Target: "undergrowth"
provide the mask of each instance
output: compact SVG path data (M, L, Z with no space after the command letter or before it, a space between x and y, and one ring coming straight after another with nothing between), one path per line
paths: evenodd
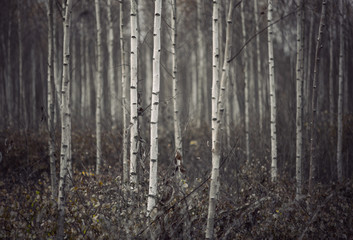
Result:
M94 153L92 146L94 138L93 134L76 132L74 136L76 143L76 149L73 154L74 164L73 185L67 192L65 209L66 213L65 234L68 239L149 239L154 236L158 239L204 239L208 207L209 183L209 167L197 175L193 175L190 163L186 164L190 170L185 175L185 179L177 180L168 160L161 164L159 171L159 194L157 208L152 214L152 219L147 218L146 209L148 186L148 170L140 170L140 175L138 193L132 193L128 185L122 182L122 173L119 154L119 149L111 146L116 140L113 136L108 134L104 146L105 163L102 169L103 174L99 176L94 175ZM237 169L228 167L239 158L239 147L234 147L231 153L222 157L221 186L216 212L215 233L217 239L314 239L353 239L353 182L348 180L341 184L318 184L311 196L307 193L295 201L295 183L290 177L282 176L275 184L270 182L269 167L261 158L257 158L249 166L235 165ZM50 177L45 134L27 134L27 140L16 134L3 133L0 146L3 157L0 179L0 239L54 239L57 231L57 202L51 199ZM195 151L201 145L192 141L188 149ZM197 164L202 165L202 158ZM110 156L118 156L111 160Z

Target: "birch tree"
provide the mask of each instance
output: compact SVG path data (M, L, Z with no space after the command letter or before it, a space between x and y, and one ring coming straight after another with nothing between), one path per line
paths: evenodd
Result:
M329 115L330 125L333 126L334 122L334 84L335 80L334 69L334 30L333 24L330 24L329 27L329 34L330 38L329 47L330 63L329 68L330 73L329 74Z
M272 21L273 4L272 0L268 0L268 12L267 16L268 24L268 43L269 73L270 95L270 121L271 143L271 177L272 181L276 181L277 177L277 144L276 121L276 114L277 106L276 102L275 81L274 63L273 44L273 30Z
M80 108L81 117L85 119L86 117L86 108L85 110L86 102L86 97L87 93L86 84L85 84L87 76L85 74L85 46L84 29L83 31L84 25L82 21L80 24L80 36L79 34L80 42L80 71L81 69L80 76L81 79L80 84L81 89Z
M171 26L172 34L171 32L172 42L171 52L172 54L172 69L173 91L173 105L174 111L173 115L174 121L174 131L175 153L175 157L177 173L177 177L180 178L181 176L181 171L180 171L183 158L182 145L182 141L180 125L179 111L178 98L179 93L178 90L177 65L177 56L176 52L177 38L177 11L176 0L171 0Z
M116 89L115 78L114 57L114 40L113 21L111 11L112 6L111 4L111 0L107 0L107 6L108 28L108 37L107 35L108 43L109 64L108 71L108 76L110 95L110 107L111 115L112 127L114 130L117 126L116 112L117 106L117 98Z
M97 31L96 30L97 56L97 64L96 81L97 85L96 96L96 148L96 175L99 175L100 171L102 155L101 144L101 122L102 92L103 75L102 46L102 32L100 16L100 11L99 0L95 0L96 25Z
M339 182L342 182L343 178L342 149L342 138L343 128L342 124L343 118L342 120L343 104L343 84L344 78L343 80L344 52L344 47L343 28L344 24L343 19L343 0L339 0L339 37L340 41L339 60L339 83L338 102L338 106L337 127L338 125L337 136L337 177Z
M246 154L247 164L251 163L250 162L250 158L249 127L249 110L250 106L249 99L249 74L248 67L249 59L247 49L245 46L244 51L244 86L245 106L245 131L246 141L245 139L246 145ZM244 11L245 1L242 1L241 6L241 15L242 27L243 41L244 47L246 44L246 38L245 17L245 13Z
M70 80L69 68L70 62L70 46L71 15L72 1L70 0L65 1L65 13L63 17L63 27L64 25L63 34L63 66L62 77L61 104L60 109L62 126L61 127L61 136L60 169L59 187L58 206L59 213L58 226L57 239L64 239L64 229L65 207L65 191L67 168L67 162L70 155L69 149L70 151L69 145L71 137L70 129L69 127L71 119L70 112L70 96L69 92Z
M19 123L27 130L28 121L27 118L27 112L25 94L24 84L23 73L23 53L22 34L22 30L21 9L21 5L19 0L17 0L17 7L18 7L17 11L18 31L18 48L19 60L18 64L19 68L18 67L19 89L20 93L19 104L19 108L18 108L20 119L22 119L23 120Z
M258 99L259 119L259 123L260 133L262 132L263 124L263 89L261 73L261 64L260 45L260 35L258 34L256 36L256 51L257 59L256 57L257 63L256 75L258 86ZM254 0L254 6L255 26L255 31L257 34L259 31L259 23L260 25L258 14L259 16L258 5L258 0Z
M208 116L207 112L207 108L202 109L202 99L203 91L205 94L204 87L207 86L207 83L205 71L205 50L206 48L202 30L202 25L203 21L202 16L203 4L204 4L202 0L197 0L197 43L198 41L197 47L198 45L197 52L197 82L195 82L195 88L196 88L194 93L196 94L196 105L193 106L197 109L195 109L196 117L196 126L199 127L201 126L201 119L203 115L203 110L206 111L206 115L203 116ZM206 104L206 101L203 103Z
M160 61L161 39L161 24L162 2L161 0L155 0L154 28L153 31L153 71L152 94L151 104L150 141L151 142L150 149L150 165L149 186L149 190L147 206L147 214L149 215L154 208L155 208L157 196L157 178L158 156L158 119L159 103L160 81Z
M320 22L317 40L315 52L315 60L313 76L312 97L311 102L312 106L310 128L310 160L309 183L309 192L311 193L315 184L317 175L316 148L317 141L316 132L316 126L317 104L317 91L319 82L318 79L319 71L320 55L321 51L322 39L326 9L326 0L323 0L322 3Z
M229 1L229 6L227 19L226 40L224 59L221 78L220 88L216 88L216 84L219 80L219 51L218 36L219 32L218 25L218 13L219 11L218 0L213 0L213 12L212 16L213 20L212 24L213 34L212 32L213 42L213 69L212 74L213 78L212 99L212 124L213 122L212 131L212 168L210 189L209 196L209 201L207 222L206 231L206 239L214 239L214 227L216 204L218 199L220 183L219 174L221 151L220 141L221 139L221 131L220 126L224 112L224 104L226 96L226 82L229 75L229 65L230 53L232 38L231 40L232 30L232 16L234 1ZM219 91L217 98L214 100L215 95L215 90Z
M299 5L297 10L296 27L297 42L296 65L296 104L297 102L296 111L296 199L302 194L302 126L303 118L302 120L303 106L302 100L303 86L303 35L302 26L303 4L303 0L300 0Z
M124 30L123 17L123 10L124 2L125 1L121 0L119 1L120 5L119 14L120 23L119 27L120 41L120 46L121 68L121 74L122 96L122 102L123 124L123 179L124 183L127 183L128 181L129 172L127 155L128 153L128 134L127 117L126 90L127 78L126 73L125 52L125 46L123 30Z
M54 5L53 0L49 0L47 8L48 20L48 57L47 78L48 100L48 114L47 112L48 119L47 119L49 135L48 145L50 162L51 191L51 195L52 199L55 199L57 195L56 172L55 155L54 157L55 149L55 138L54 119L55 97L54 68L53 64L54 60L53 35L53 13Z
M138 107L137 109L138 101L137 85L138 83L138 70L137 66L138 60L138 36L137 13L137 0L131 0L131 10L130 14L131 30L131 44L130 67L130 79L131 77L130 84L130 183L133 190L138 187L137 186L138 181L137 176L137 157L139 149L138 121Z

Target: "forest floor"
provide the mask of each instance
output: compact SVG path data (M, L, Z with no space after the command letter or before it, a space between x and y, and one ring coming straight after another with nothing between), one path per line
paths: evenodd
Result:
M209 174L197 177L186 176L180 185L174 177L165 163L159 170L159 194L157 209L150 220L146 217L146 208L148 185L148 170L141 170L139 189L138 193L131 193L129 188L122 181L121 165L117 160L105 161L100 177L94 175L94 138L92 134L75 133L72 138L76 143L73 154L74 166L73 183L66 197L66 218L65 233L68 239L150 239L152 235L158 239L204 239L208 207L209 181ZM353 182L349 179L340 184L317 184L313 193L304 195L295 201L295 182L282 177L276 184L270 183L267 168L255 163L250 166L241 168L236 172L224 169L224 175L236 177L233 181L223 177L216 211L215 234L218 239L353 239ZM46 134L30 133L26 134L4 132L0 134L0 150L2 157L0 164L0 239L54 239L57 227L57 203L51 199L51 192L49 170L49 158L47 152ZM108 139L103 145L105 158L118 151Z

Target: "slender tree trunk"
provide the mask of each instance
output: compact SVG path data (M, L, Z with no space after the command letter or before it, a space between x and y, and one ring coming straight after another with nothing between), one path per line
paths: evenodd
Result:
M249 49L245 47L244 52L244 86L245 106L245 133L246 141L245 139L246 149L246 154L247 164L250 164L250 154L249 133L249 111L250 107L249 98L249 73L248 68L249 58L248 53ZM243 42L244 46L246 43L246 39L245 18L244 6L245 2L244 0L241 4L241 16L242 26Z
M312 66L313 46L313 39L315 34L314 31L314 18L315 17L311 16L310 22L308 46L307 67L308 71L307 69L306 73L307 71L306 78L305 96L304 101L306 98L306 103L304 106L304 111L308 117L310 115L311 103L309 99L310 99L311 93L312 71Z
M219 67L220 63L219 56L219 23L218 25L219 5L218 0L214 0L216 1L213 1L213 12L212 19L213 17L212 28L213 33L212 31L213 44L212 49L213 53L212 64L213 68L212 69L212 120L211 124L212 130L212 148L214 148L215 141L216 139L215 135L216 133L215 129L217 121L217 108L219 89Z
M80 33L80 68L81 86L81 90L80 109L81 117L83 120L86 119L86 113L85 109L86 99L87 89L86 91L86 86L85 81L86 83L85 69L86 65L85 64L85 45L84 32L83 27L84 29L84 25L82 22L80 25L81 30Z
M343 74L344 74L343 70L344 62L344 45L343 28L344 24L343 19L343 0L339 0L339 36L340 42L339 65L339 81L338 104L338 108L337 127L338 125L337 136L337 177L339 182L342 182L343 178L342 149L342 142L343 126L342 122L343 122L342 114L343 110L343 84L344 78Z
M320 55L322 42L322 38L326 9L326 0L322 0L322 6L319 29L315 53L315 62L313 76L312 100L311 104L312 104L311 120L310 125L310 161L309 184L309 193L311 193L315 184L317 176L317 168L316 155L317 149L316 150L317 144L316 129L317 101L317 96L318 84L319 84L318 80L320 60Z
M197 0L197 43L198 41L197 47L198 45L197 52L197 81L195 85L196 89L195 93L196 95L196 103L195 107L196 119L196 127L201 127L201 120L203 119L202 115L203 115L202 111L204 110L207 111L206 108L202 108L202 103L206 105L206 101L202 101L203 89L204 84L207 84L205 76L205 43L203 35L202 29L201 29L203 21L202 20L202 9L203 1L201 0Z
M303 0L300 0L298 9L297 10L297 17L296 21L297 27L296 31L297 37L297 42L296 65L296 100L297 104L296 108L296 198L299 198L302 193L302 121L303 123L302 117L303 103L302 105L303 82L303 37L302 26L303 4Z
M120 27L119 29L120 33L120 43L121 65L121 72L122 94L122 102L123 124L123 182L127 184L129 177L129 169L127 156L128 150L128 136L127 115L126 93L126 89L127 79L126 72L125 51L125 45L123 32L124 28L123 19L123 11L124 1L120 0L120 7L119 11Z
M232 14L234 1L230 1L229 6L227 19L226 42L220 87L219 89L215 87L217 82L219 82L219 51L218 36L219 32L218 25L218 0L213 0L213 22L212 26L213 32L212 36L213 38L213 71L212 106L212 124L213 122L212 131L212 168L210 189L209 196L209 202L206 232L206 239L214 239L214 226L216 205L219 195L220 182L219 175L221 152L221 148L220 144L221 136L220 126L224 112L224 104L226 96L226 82L229 76L229 62L231 45L232 39L231 40L232 32ZM219 91L218 96L215 102L213 101L215 90Z
M111 11L112 6L111 5L111 0L108 0L107 3L108 26L108 37L107 35L108 43L109 64L108 71L108 76L110 95L110 108L111 114L112 128L116 130L117 124L117 118L116 114L117 104L117 98L116 89L115 78L114 57L114 40L113 21Z
M23 77L23 54L22 35L22 31L21 10L21 4L19 0L17 0L17 4L18 8L17 11L18 29L18 33L19 63L19 71L18 73L20 90L19 107L18 109L19 113L19 119L23 119L20 122L22 128L23 126L26 131L28 127L28 120L26 103L25 94L25 89Z
M182 141L180 124L179 109L178 99L179 97L177 71L177 55L176 51L177 37L177 9L176 0L172 0L171 5L171 26L172 34L171 32L172 42L171 52L172 54L172 68L173 90L173 104L174 112L173 116L174 120L174 130L175 152L175 158L177 173L177 177L179 180L182 176L181 169L182 159L183 161Z
M99 0L95 0L96 25L97 31L96 30L97 36L96 35L97 43L97 64L96 81L97 85L96 96L96 148L96 175L100 174L101 161L102 157L101 140L101 122L102 100L102 95L103 73L103 61L102 57L103 52L102 45L102 30L100 16L100 8L99 4L100 2Z
M151 100L152 82L152 58L151 53L152 51L148 46L145 51L146 71L146 83L145 100L145 104L148 106L150 104Z
M192 107L189 111L191 112L194 119L197 119L197 108L198 104L197 99L197 77L198 79L197 72L197 64L198 66L197 57L197 52L196 54L194 50L191 54L191 61L194 68L191 69L191 80L192 78L191 85L191 102ZM196 124L197 126L197 121Z
M275 85L274 59L273 48L273 32L272 19L273 5L272 0L268 0L268 27L269 25L268 32L268 46L269 68L269 73L270 95L270 120L271 142L271 178L273 182L277 180L277 144L276 121L276 110L277 112Z
M261 76L261 64L260 45L260 35L258 34L256 36L256 51L257 59L256 57L257 63L256 75L258 86L258 100L259 120L259 125L260 133L262 133L263 125L263 86L262 82L263 80ZM254 0L254 6L255 26L255 31L257 34L259 31L259 26L260 24L258 14L259 16L258 5L258 1Z
M219 87L218 89L219 79L219 66L220 62L219 57L219 26L218 22L219 6L218 0L213 0L212 28L212 36L213 42L212 51L213 51L212 66L212 123L211 121L212 127L212 165L211 182L211 186L209 196L209 202L207 223L206 232L206 239L213 239L214 235L214 223L216 203L218 199L219 169L219 160L220 156L213 151L216 149L216 136L217 114L217 109L218 95Z
M234 67L230 69L230 79L234 79L233 90L234 94L232 106L233 106L233 115L232 113L233 118L232 120L235 126L239 125L241 123L240 116L241 116L240 111L239 101L237 92L238 90L238 85L236 79L236 71L235 67Z
M158 156L158 119L159 103L160 81L160 60L161 38L161 22L162 0L155 0L155 5L153 43L153 82L151 108L151 136L150 143L151 141L150 154L150 167L149 186L149 190L147 208L147 214L149 215L154 208L155 208L157 195L157 178Z
M87 36L88 36L88 32L86 28L84 31L85 41L85 69L86 71L85 76L86 74L85 85L86 96L85 107L85 112L86 116L88 119L92 119L92 110L91 106L92 98L92 91L91 86L92 88L91 73L91 69L89 60L90 58L90 54L89 56L90 50L90 42Z
M48 94L48 124L49 138L48 143L50 163L51 192L51 197L53 200L56 199L57 195L56 165L55 162L56 161L54 153L55 153L55 137L54 120L55 98L55 94L54 71L54 64L53 66L54 59L53 36L53 14L54 4L53 0L49 0L48 5L48 54L47 82Z
M5 38L4 34L2 35L1 36L3 40L2 45L4 55L6 52L6 66L4 76L5 74L5 99L7 107L8 119L8 124L11 128L13 125L13 109L14 111L13 105L14 101L13 96L13 81L11 81L12 78L11 69L11 29L12 22L10 20L8 23L8 33L6 41Z
M59 188L58 204L59 214L58 226L57 239L64 239L64 229L65 207L65 188L66 182L65 182L67 171L67 162L70 155L69 149L70 151L69 145L71 137L69 126L70 118L71 118L70 113L69 105L70 99L69 89L70 81L69 74L70 56L70 33L71 25L70 27L71 16L72 0L67 0L65 6L65 13L63 19L64 32L63 35L63 63L62 80L61 101L61 121L62 125L61 130L61 149Z
M56 99L54 110L54 125L56 126L60 121L60 115L61 95L61 91L60 93L61 87L61 80L62 76L60 74L59 68L60 50L57 46L57 23L55 15L55 9L54 7L53 16L53 36L54 62L53 61L54 69L53 67L54 73L55 94ZM60 24L62 23L61 21Z
M33 48L31 51L31 73L32 75L30 99L30 114L29 114L31 122L31 127L35 128L36 126L36 84L36 74L37 70L36 68L38 64L36 62L35 53Z
M334 68L334 24L330 24L329 27L330 40L329 45L330 63L329 70L330 68L329 79L329 117L330 125L333 126L334 122L334 79L335 81Z
M138 111L137 107L138 103L138 95L137 91L138 77L138 65L137 67L138 59L138 39L137 16L137 4L136 0L131 0L131 15L130 19L131 23L131 45L130 66L131 70L130 71L131 82L130 83L130 183L133 190L136 190L138 182L137 175L137 158L139 150L139 145L138 122Z

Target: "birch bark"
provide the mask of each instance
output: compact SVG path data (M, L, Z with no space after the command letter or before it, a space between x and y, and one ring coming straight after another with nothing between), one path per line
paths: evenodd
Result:
M337 128L338 126L337 135L337 177L339 182L342 182L343 178L342 149L342 142L343 126L342 122L343 122L342 116L343 108L343 84L344 78L343 74L344 58L344 47L343 28L344 24L343 19L343 0L339 0L339 36L340 42L339 65L339 81L338 104Z
M61 107L61 134L60 173L59 184L58 207L59 211L58 228L57 239L64 239L64 229L65 207L65 190L67 170L67 162L70 155L69 149L70 151L69 145L71 137L71 134L69 130L70 114L69 104L70 100L69 88L70 82L69 66L70 64L70 44L71 14L72 2L71 0L67 0L65 4L65 13L63 19L63 69L62 74Z
M162 0L155 0L154 28L153 41L153 75L151 109L151 136L150 143L151 141L150 152L150 167L149 186L149 190L147 208L147 214L150 215L151 211L155 208L157 195L157 178L158 156L158 119L159 103L160 81L160 66L161 34L161 22Z
M127 184L129 177L129 169L127 156L128 152L128 136L127 115L126 93L127 76L126 73L125 51L124 32L123 33L124 28L123 19L123 11L124 1L120 0L119 18L120 22L119 28L120 40L120 46L121 68L121 73L122 95L122 102L123 124L123 182Z
M276 110L277 112L275 85L275 74L274 70L275 66L274 64L273 43L273 31L272 20L273 4L272 0L268 0L268 13L267 17L268 23L268 46L269 68L269 73L270 95L270 120L271 142L271 178L273 182L277 180L277 143L276 122Z
M221 139L221 131L220 126L224 112L224 104L226 96L226 82L229 75L229 62L231 45L232 25L232 17L234 1L230 1L229 6L227 20L226 41L220 88L215 90L219 91L218 97L216 100L216 105L212 105L212 123L214 123L214 128L212 128L212 168L210 189L209 196L209 202L206 232L205 239L214 239L214 226L216 205L219 195L220 181L219 174L221 151L220 141ZM217 0L213 0L213 16L212 14L213 22L212 26L213 32L212 36L213 38L213 87L217 81L219 81L219 54L218 33L219 35L218 26L218 16L219 8ZM212 99L214 96L214 89L212 89Z
M131 44L130 67L130 75L131 79L130 84L130 183L133 190L136 190L138 181L137 176L137 159L139 148L138 121L138 113L137 109L138 103L138 95L137 91L138 77L138 70L137 66L138 60L138 36L137 13L137 4L136 0L131 0L131 10L130 14L131 28Z
M55 153L55 141L54 116L55 100L55 96L54 69L54 64L53 66L54 59L53 36L53 13L54 5L53 0L49 0L47 8L48 20L48 59L47 78L48 100L48 123L49 138L48 142L50 165L51 190L51 198L56 200L57 194L56 166L55 161L56 161L54 153Z
M96 175L99 175L100 171L102 155L101 144L101 119L102 97L102 91L103 75L102 46L102 32L100 16L100 11L99 0L95 0L96 25L97 31L96 30L97 52L97 64L96 81L97 85L96 96Z
M171 0L171 26L172 34L171 32L172 42L171 50L172 56L172 65L173 99L173 105L174 111L173 115L174 121L174 131L175 153L175 159L177 172L176 174L178 179L181 180L182 174L180 170L183 158L182 143L181 131L180 126L179 107L178 103L179 93L178 89L177 66L177 55L176 51L177 39L177 9L176 0Z
M310 132L310 161L309 184L309 193L311 193L315 184L317 176L317 169L316 154L317 150L316 147L317 143L316 128L317 103L317 93L318 87L319 81L318 83L319 68L321 48L322 43L322 39L326 9L326 0L322 0L322 5L320 21L319 29L315 53L315 62L313 76L312 99L311 98L312 109L311 113Z
M296 198L299 198L302 193L302 125L303 119L302 121L303 106L302 102L303 84L303 47L302 43L303 39L302 25L303 5L303 0L300 0L299 5L297 11L296 28L297 42L296 65L296 100L297 104L296 109Z
M250 153L249 132L249 111L250 107L249 98L249 88L250 84L249 79L249 68L248 70L249 59L248 52L249 50L246 46L244 49L244 84L245 108L245 126L246 146L246 154L247 164L250 164ZM241 4L241 16L242 26L243 44L246 45L246 38L245 19L245 15L244 8L245 2L244 0Z

